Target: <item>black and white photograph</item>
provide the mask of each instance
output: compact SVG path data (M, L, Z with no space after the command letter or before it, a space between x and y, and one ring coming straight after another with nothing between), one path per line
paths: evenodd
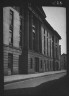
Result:
M26 0L28 1L22 1L18 6L13 4L14 5L3 6L3 61L4 81L4 96L41 96L69 96L69 89L67 76L68 78L69 74L67 75L68 70L67 59L67 9L63 0L51 0L49 3L48 0L43 0L46 2L35 2ZM34 0L36 1L38 0Z

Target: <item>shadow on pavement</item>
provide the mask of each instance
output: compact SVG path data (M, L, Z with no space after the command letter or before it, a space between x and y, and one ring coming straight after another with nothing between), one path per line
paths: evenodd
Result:
M68 85L68 80L66 76L65 76L61 78L60 79L47 82L40 85L36 87L32 88L26 88L20 89L10 90L4 91L4 96L14 96L12 95L17 96L39 96L37 95L41 96L39 95L44 96L69 96L69 85L68 87L69 83Z

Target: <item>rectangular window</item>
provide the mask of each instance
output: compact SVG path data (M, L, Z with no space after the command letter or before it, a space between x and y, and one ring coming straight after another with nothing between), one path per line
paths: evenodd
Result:
M53 65L52 62L54 61L51 61L51 70L53 69Z
M44 55L45 53L45 35L44 37Z
M9 53L8 54L8 68L12 69L11 70L12 72L13 64L13 54Z
M51 69L51 60L50 62L50 71Z
M57 43L57 38L55 38L55 42Z
M50 58L51 56L51 39L50 41Z
M47 57L48 55L48 37L47 39Z
M33 39L33 48L35 51L35 44L36 46L35 41L36 29L36 20L34 16L33 17L32 27L32 31Z
M56 58L58 58L57 46L56 49Z
M41 22L39 22L39 51L41 54L42 50L42 43L41 32Z
M41 61L41 69L42 67L42 59Z
M47 59L47 68L49 71L49 61Z
M9 28L9 45L13 45L13 12L14 11L10 10L10 16L9 23L10 21Z
M57 57L57 47L56 49L56 59Z
M22 47L22 17L20 15L20 39L19 46Z
M44 60L45 68L46 71L46 60Z
M46 64L46 72L47 70L47 59L46 62L45 66Z
M13 12L14 11L10 10L10 30L13 31Z
M30 62L30 67L32 70L33 66L33 61L31 57Z
M45 28L44 30L44 35L45 33Z
M55 54L53 53L54 51L54 43L52 41L52 56Z
M39 72L39 58L37 57L35 57L35 72Z
M48 30L47 32L47 38L48 36Z
M52 42L53 40L53 35L52 37Z

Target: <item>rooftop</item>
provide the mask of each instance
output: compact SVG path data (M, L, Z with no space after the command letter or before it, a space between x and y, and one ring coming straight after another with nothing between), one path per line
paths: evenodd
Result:
M54 34L58 36L59 39L61 39L61 37L56 30L55 31L51 25L50 25L46 19L43 20L46 25L50 30L54 32Z

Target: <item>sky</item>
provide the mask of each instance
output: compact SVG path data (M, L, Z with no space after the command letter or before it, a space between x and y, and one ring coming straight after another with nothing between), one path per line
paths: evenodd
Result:
M61 46L61 54L66 53L67 53L67 50L66 45L67 47L66 42L66 8L62 7L43 7L43 9L47 17L46 18L46 19L50 25L55 29L53 30L56 30L61 37L62 38L59 42L59 43Z

